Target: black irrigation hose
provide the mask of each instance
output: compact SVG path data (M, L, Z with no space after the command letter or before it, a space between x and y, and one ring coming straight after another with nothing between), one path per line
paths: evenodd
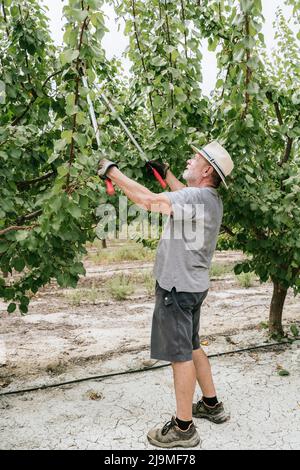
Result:
M97 380L112 377L125 375L159 369L170 366L171 362L154 367L147 367L139 369L135 369L126 371L107 374L96 376L92 376L74 380L36 387L14 391L10 391L5 393L0 394L0 397L9 395L27 393L45 389L54 388L67 385L79 383L92 380ZM288 341L286 342L280 342L268 344L259 345L242 349L232 351L224 352L208 355L208 358L213 358L218 357L250 351L260 349L277 346L286 346L292 343ZM300 337L296 337L295 340L300 339Z

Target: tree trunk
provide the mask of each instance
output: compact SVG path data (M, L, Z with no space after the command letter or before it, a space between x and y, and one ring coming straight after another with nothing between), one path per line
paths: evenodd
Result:
M106 239L102 239L102 248L104 249L108 248L107 247Z
M287 293L287 289L282 286L277 282L273 280L273 293L270 307L269 324L269 330L271 334L277 334L281 336L284 334L282 326L282 316L283 308L285 300Z

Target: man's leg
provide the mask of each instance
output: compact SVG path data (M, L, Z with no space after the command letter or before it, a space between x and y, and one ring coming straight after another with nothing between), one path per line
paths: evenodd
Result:
M225 412L223 404L218 402L212 376L210 363L206 355L202 349L193 350L193 360L195 367L197 379L203 395L202 400L193 404L193 416L197 418L205 418L217 424L223 423L229 419L230 415Z
M202 391L203 396L208 398L216 396L216 392L215 387L213 381L210 363L204 351L200 348L193 351L192 358L193 356L193 362L196 372L196 377L200 387Z
M192 403L195 390L196 380L196 374L195 367L193 361L188 361L186 362L176 362L172 363L174 383L175 393L176 397L177 411L177 418L183 421L188 421L192 420Z

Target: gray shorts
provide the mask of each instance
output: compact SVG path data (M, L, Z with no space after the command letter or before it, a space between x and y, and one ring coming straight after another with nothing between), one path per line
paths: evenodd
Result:
M192 351L200 348L199 332L200 318L200 308L209 290L197 293L181 292L177 292L174 287L171 292L162 289L157 282L155 291L156 297L156 302L153 315L151 338L151 358L154 359L175 362L188 361L192 360Z

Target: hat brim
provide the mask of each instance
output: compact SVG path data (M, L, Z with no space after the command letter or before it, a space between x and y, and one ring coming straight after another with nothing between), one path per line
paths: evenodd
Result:
M195 153L200 154L208 161L211 166L213 166L213 167L220 177L226 189L228 190L228 186L227 185L224 177L221 173L217 166L212 162L208 159L205 153L201 151L202 150L198 148L193 145L191 145L191 147Z

